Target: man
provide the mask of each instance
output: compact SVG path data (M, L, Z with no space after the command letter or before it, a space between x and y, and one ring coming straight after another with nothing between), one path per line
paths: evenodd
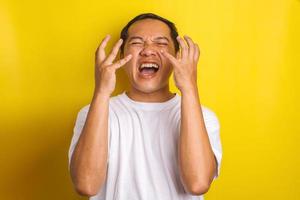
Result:
M104 50L110 37L109 35L104 38L96 51L95 72L95 89L91 103L79 111L69 152L69 162L72 180L75 188L79 194L91 197L92 200L109 200L113 199L128 200L152 200L203 199L202 194L207 192L212 182L219 174L222 153L219 132L219 122L214 112L200 104L197 83L197 65L199 57L199 47L187 36L183 38L179 37L175 25L171 22L150 12L138 16L131 20L123 29L121 33L121 38L114 46L110 54L106 55ZM115 88L116 80L116 69L124 68L130 82L130 89L117 96L110 97ZM169 89L169 77L173 71L176 85L181 92L181 96L171 93ZM121 47L120 60L114 61Z

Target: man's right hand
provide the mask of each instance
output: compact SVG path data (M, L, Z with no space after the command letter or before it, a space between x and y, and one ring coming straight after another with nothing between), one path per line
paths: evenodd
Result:
M115 89L116 81L116 73L115 75L116 70L126 64L132 57L132 55L130 54L123 58L113 63L118 53L120 47L123 41L121 38L114 46L112 50L108 56L105 55L105 48L109 39L110 39L110 35L107 35L102 41L100 45L98 47L95 54L95 93L99 93L104 94L110 96L114 90Z

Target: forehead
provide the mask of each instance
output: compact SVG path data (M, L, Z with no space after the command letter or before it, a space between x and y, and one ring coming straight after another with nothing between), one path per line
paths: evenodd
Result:
M134 23L129 27L128 32L128 37L134 36L149 37L157 37L164 36L168 38L170 38L170 30L167 24L159 20L153 19L143 19L145 20L140 20Z

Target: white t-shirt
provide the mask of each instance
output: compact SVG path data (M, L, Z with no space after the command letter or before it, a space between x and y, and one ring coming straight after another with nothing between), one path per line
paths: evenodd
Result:
M189 194L184 190L179 174L178 162L177 158L178 140L180 132L180 119L181 97L178 93L171 99L167 101L159 103L147 102L139 102L131 99L124 92L116 96L111 97L109 102L108 137L109 138L108 145L109 150L108 159L108 164L106 180L104 184L96 195L90 198L90 200L196 200L204 200L203 195L197 196ZM214 112L207 108L202 106L203 115L210 142L218 164L218 171L214 179L219 176L222 155L222 151L219 133L220 128L218 120ZM89 105L86 105L79 111L74 129L74 133L69 150L69 163L87 116Z

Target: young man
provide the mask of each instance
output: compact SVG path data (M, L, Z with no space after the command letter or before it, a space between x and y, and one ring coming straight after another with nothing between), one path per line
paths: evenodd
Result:
M219 122L214 112L200 104L197 83L197 65L199 57L199 47L187 36L183 38L179 37L175 25L171 22L154 14L147 13L138 16L131 20L123 29L121 33L121 38L114 46L110 54L106 55L104 49L108 42L110 35L105 37L96 51L95 72L95 89L91 103L79 111L69 152L69 164L73 183L76 190L79 194L91 197L92 200L178 200L203 199L202 194L207 192L213 180L219 175L222 153L219 132ZM116 81L116 69L124 68L130 81L130 89L117 96L111 97ZM181 96L171 93L169 89L169 76L174 72L175 83L181 92ZM114 62L120 48L120 60Z

